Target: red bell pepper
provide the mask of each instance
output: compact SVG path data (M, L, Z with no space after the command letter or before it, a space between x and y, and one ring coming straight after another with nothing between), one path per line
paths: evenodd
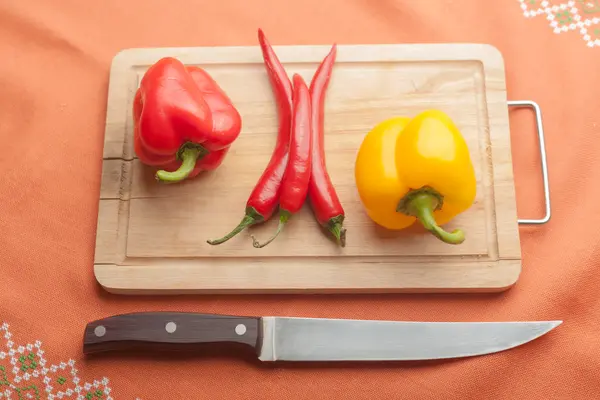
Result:
M135 95L133 108L134 124L134 150L142 163L159 168L156 174L157 180L165 182L175 182L194 177L202 171L215 169L222 163L231 145L240 134L242 121L239 113L227 95L207 72L198 67L186 66L175 58L166 57L153 64L145 74Z

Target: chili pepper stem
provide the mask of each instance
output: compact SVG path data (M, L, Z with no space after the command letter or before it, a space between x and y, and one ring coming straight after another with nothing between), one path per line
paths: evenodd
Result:
M409 215L416 217L424 227L442 241L449 244L460 244L465 240L465 236L463 230L457 229L451 232L447 232L437 225L433 212L441 208L443 204L443 196L430 187L423 187L423 188L410 191L398 204L397 211Z
M198 159L201 158L208 153L202 146L184 146L177 156L183 161L177 170L171 172L163 170L156 171L156 180L168 183L183 181L193 170Z
M269 239L265 242L261 244L255 237L256 236L252 235L253 245L256 248L260 248L264 247L273 241L279 234L283 229L284 225L286 224L289 219L291 215L292 214L285 210L281 210L278 227L274 235Z
M218 245L223 243L227 241L248 227L257 223L265 221L264 219L253 207L249 207L246 209L246 213L240 223L229 233L223 237L215 240L207 240L207 243L213 245Z
M346 228L343 227L344 215L339 215L332 218L326 223L325 227L335 238L337 242L341 247L345 247L346 241Z

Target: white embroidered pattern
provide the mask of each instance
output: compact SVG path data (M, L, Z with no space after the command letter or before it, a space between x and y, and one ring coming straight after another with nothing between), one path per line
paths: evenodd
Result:
M67 361L49 365L44 352L41 341L24 345L17 345L11 340L12 336L7 323L3 323L0 327L0 400L43 399L51 400L62 399L93 400L115 400L112 396L108 378L103 378L99 380L95 380L91 383L82 383L75 367L75 361L71 359Z
M524 16L528 18L540 16L545 16L554 32L558 34L568 32L574 32L580 35L590 48L596 47L600 47L600 0L578 0L564 1L532 0L518 0L521 4Z

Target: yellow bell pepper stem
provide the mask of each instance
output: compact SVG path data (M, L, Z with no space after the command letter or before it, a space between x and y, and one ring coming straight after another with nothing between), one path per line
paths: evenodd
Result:
M443 196L433 189L428 187L425 187L420 189L414 190L405 195L399 203L396 211L400 212L404 214L416 217L424 227L438 238L446 243L453 244L461 244L465 239L464 231L457 229L450 233L438 226L434 216L434 211L441 210L443 203Z

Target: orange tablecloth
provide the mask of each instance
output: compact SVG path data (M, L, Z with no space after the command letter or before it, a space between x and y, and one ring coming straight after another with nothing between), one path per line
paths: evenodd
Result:
M600 394L600 299L600 246L598 201L600 176L600 74L600 1L533 0L509 1L447 0L317 1L220 0L212 2L195 0L1 1L0 6L0 135L0 272L0 399L55 398L63 391L65 398L162 399L392 399L592 399ZM509 98L537 100L544 112L554 218L546 226L521 228L524 268L517 286L501 295L278 296L226 296L161 298L112 296L96 285L92 270L109 67L115 52L128 47L221 45L256 45L256 28L263 27L274 44L325 44L430 42L481 42L495 44L505 56ZM145 310L174 310L240 314L420 320L501 320L564 319L564 324L541 339L511 351L479 358L392 366L264 367L233 358L147 357L140 359L115 355L86 359L82 355L82 332L86 322L113 314ZM519 217L541 216L543 197L532 112L510 111Z

